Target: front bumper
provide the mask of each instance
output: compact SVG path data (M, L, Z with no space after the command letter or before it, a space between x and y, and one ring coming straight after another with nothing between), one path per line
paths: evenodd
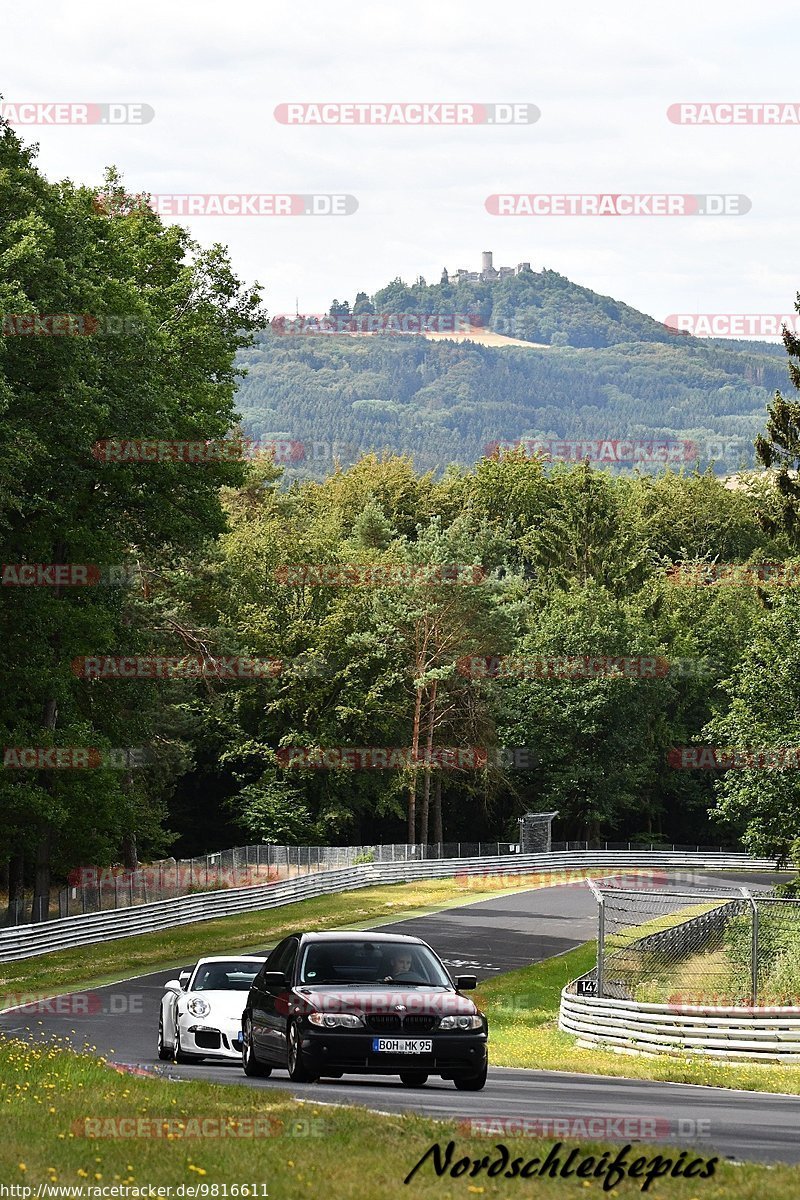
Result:
M213 1015L205 1019L186 1014L180 1018L181 1049L185 1053L240 1061L242 1052L241 1031L241 1020L214 1020Z
M301 1033L301 1051L308 1066L324 1075L326 1069L355 1073L397 1074L401 1071L418 1071L448 1079L458 1074L477 1074L486 1065L488 1052L488 1035L483 1031L468 1033L380 1034L370 1031L359 1032L316 1029L304 1023ZM387 1037L391 1038L431 1040L431 1053L393 1053L374 1050L374 1039Z

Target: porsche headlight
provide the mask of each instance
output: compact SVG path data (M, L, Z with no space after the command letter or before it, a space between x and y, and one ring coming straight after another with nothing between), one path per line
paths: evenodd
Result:
M364 1024L363 1019L356 1014L340 1013L322 1013L316 1012L309 1015L309 1022L313 1025L326 1028L361 1028Z
M192 997L187 1004L188 1011L194 1016L202 1018L208 1015L211 1010L211 1006L206 1000L201 997Z
M439 1026L440 1030L454 1030L465 1031L482 1029L483 1025L482 1017L475 1015L467 1015L461 1016L453 1015L449 1015L441 1018Z

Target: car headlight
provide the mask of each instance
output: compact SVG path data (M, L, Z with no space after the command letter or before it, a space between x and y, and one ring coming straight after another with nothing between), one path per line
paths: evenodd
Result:
M441 1018L439 1026L440 1030L450 1030L455 1029L464 1031L482 1029L483 1023L482 1018L478 1015L449 1015Z
M194 1016L202 1018L208 1015L211 1010L210 1004L204 999L200 997L192 997L187 1004L188 1011Z
M340 1013L337 1014L316 1012L309 1015L309 1022L313 1025L328 1028L359 1028L364 1026L364 1022L362 1018L356 1014Z

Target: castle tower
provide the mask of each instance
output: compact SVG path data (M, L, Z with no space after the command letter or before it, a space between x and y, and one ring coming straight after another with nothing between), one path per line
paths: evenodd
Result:
M481 269L482 273L492 272L493 268L493 251L484 251L482 254L482 265Z

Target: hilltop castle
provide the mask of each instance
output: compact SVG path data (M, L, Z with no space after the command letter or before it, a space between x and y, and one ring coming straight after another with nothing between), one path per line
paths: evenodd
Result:
M515 268L507 267L493 268L493 251L483 251L482 256L482 267L480 272L459 269L451 276L444 267L441 282L445 284L449 283L474 282L492 282L510 276L518 275L526 271L531 272L530 262L519 263Z

